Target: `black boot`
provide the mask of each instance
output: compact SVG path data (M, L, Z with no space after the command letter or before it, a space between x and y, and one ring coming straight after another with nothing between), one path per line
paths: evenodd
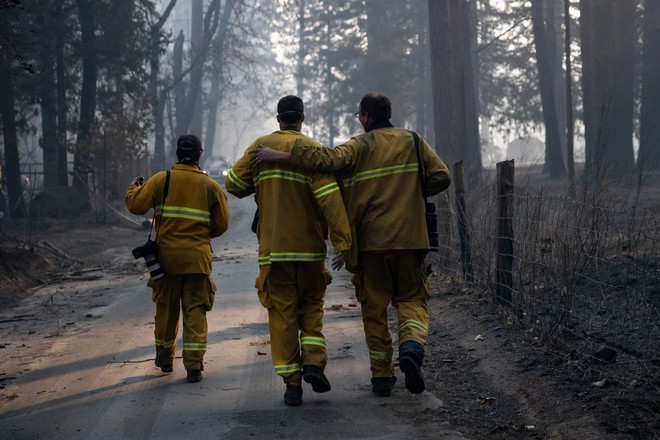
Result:
M155 361L155 365L160 368L163 373L169 373L173 372L173 365L171 359L164 360L161 356L157 355Z
M408 341L399 346L399 366L401 370L405 375L405 385L409 392L416 394L422 393L425 389L425 384L423 374L421 370L422 361L424 356L424 349L421 344L415 341Z
M303 380L306 382L311 384L314 392L321 393L327 392L331 390L331 386L328 380L323 371L320 367L311 365L303 366Z
M187 381L191 383L201 382L203 377L202 372L199 370L188 370L187 373Z
M303 391L301 385L293 386L287 385L285 394L284 395L284 400L287 405L292 406L300 406L302 403L302 397Z
M392 391L397 380L396 376L390 377L371 377L372 387L372 391L376 396L383 397L387 397L391 396Z

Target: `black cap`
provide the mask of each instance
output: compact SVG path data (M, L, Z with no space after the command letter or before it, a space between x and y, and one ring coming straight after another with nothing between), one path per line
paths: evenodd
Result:
M202 150L201 141L197 136L190 134L186 134L179 137L177 141L177 148L176 153L179 161L186 159L198 160L201 154Z
M277 107L278 116L285 113L295 113L304 114L304 107L302 99L296 96L292 95L287 95L279 100Z

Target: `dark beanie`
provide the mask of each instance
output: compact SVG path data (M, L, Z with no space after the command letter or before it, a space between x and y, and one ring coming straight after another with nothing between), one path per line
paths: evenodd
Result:
M291 95L287 95L279 100L277 107L277 112L279 116L286 113L295 113L304 114L304 107L302 99L296 96Z
M176 154L179 161L187 159L194 161L199 160L202 151L201 141L197 136L190 134L186 134L179 137L177 141L177 147Z

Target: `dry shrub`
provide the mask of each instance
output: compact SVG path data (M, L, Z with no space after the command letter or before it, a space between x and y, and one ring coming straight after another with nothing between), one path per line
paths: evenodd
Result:
M530 330L545 346L559 347L564 354L578 353L591 360L604 346L617 351L619 365L656 369L660 364L660 268L659 253L660 223L652 211L658 207L643 203L646 187L638 182L580 183L550 186L546 181L540 185L524 177L517 182L514 196L513 227L514 234L512 304L505 312ZM495 289L497 211L496 185L493 176L468 194L467 205L475 285L493 299ZM441 272L460 278L460 246L457 240L454 204L448 203L440 217L447 222L454 222L452 237L445 237L444 258L435 261Z

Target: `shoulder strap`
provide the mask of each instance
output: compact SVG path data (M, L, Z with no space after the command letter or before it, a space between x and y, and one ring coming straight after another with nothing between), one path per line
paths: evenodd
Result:
M168 194L168 193L170 178L170 174L171 174L170 170L167 170L166 173L166 178L163 195L163 206L165 203L166 198Z
M418 173L420 180L421 184L422 196L426 202L425 187L425 175L422 164L422 153L420 150L420 142L419 137L417 133L413 131L411 131L414 141L416 152L418 163Z
M159 236L159 230L161 225L162 219L162 211L165 207L165 201L167 197L169 188L170 178L171 173L170 170L166 170L166 178L163 193L163 197L161 213L161 219L156 230L156 241ZM156 212L156 208L154 206L154 215L152 221L152 228L155 221ZM151 231L150 229L149 240L151 237Z

